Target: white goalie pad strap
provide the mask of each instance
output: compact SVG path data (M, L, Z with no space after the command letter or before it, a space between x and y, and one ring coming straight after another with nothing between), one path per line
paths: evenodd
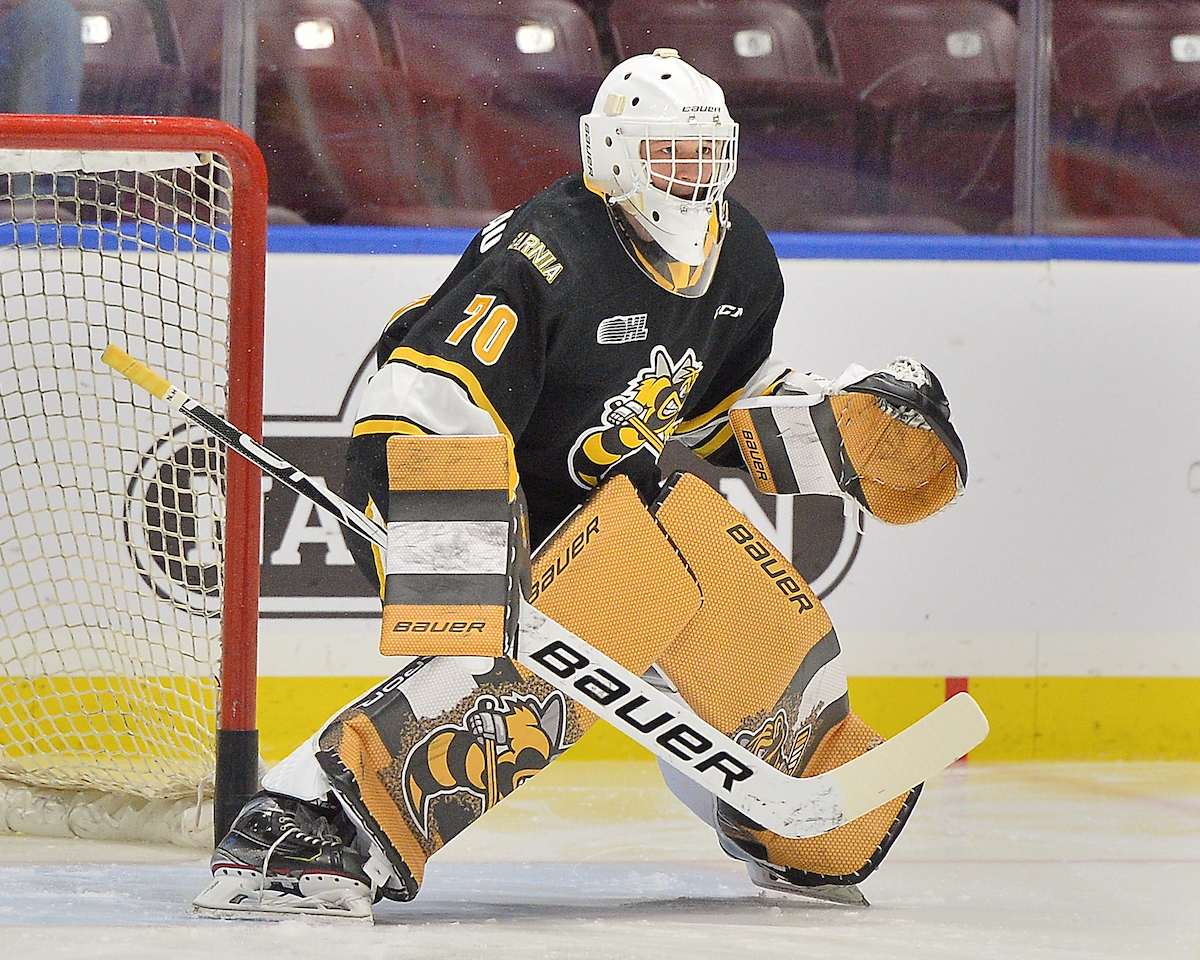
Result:
M840 482L840 437L825 396L819 394L759 397L740 401L729 411L734 433L756 486L766 494L818 494L841 495L845 492Z
M855 363L850 365L833 380L811 373L789 370L775 393L780 396L787 396L795 394L802 394L826 396L841 392L849 385L861 380L875 372Z
M385 571L387 575L402 574L504 574L508 571L510 523L504 521L402 521L389 523Z
M772 355L752 374L742 390L742 397L747 398L763 395L770 390L772 386L787 376L791 376L792 372L789 367Z

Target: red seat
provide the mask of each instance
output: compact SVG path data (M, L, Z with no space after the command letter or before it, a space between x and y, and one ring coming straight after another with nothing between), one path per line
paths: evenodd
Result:
M1188 235L1200 235L1200 187L1194 180L1200 157L1200 3L1147 0L1135 4L1110 0L1059 0L1054 11L1054 78L1051 114L1054 132L1051 171L1057 197L1066 212L1086 217L1138 218L1155 216Z
M400 74L381 44L378 29L370 13L356 0L258 0L257 94L255 135L267 161L272 203L297 212L312 222L336 222L354 207L373 204L396 205L430 202L419 181L421 166L413 135L415 122Z
M1140 96L1161 100L1196 90L1200 85L1200 3L1169 0L1141 0L1137 4L1116 0L1057 0L1054 10L1054 103L1056 111L1099 120L1110 128L1131 97Z
M315 223L335 223L355 207L438 203L443 192L437 183L421 182L421 163L414 137L415 122L393 54L368 10L356 0L257 0L255 136L267 162L272 218L274 222L295 222L297 217ZM184 41L200 68L195 72L194 101L203 115L217 116L220 100L223 14L220 4L196 4Z
M731 114L740 124L739 168L729 193L743 202L769 230L816 229L824 217L849 214L855 203L855 137L856 103L826 73L811 26L797 10L783 0L728 0L719 4L699 4L689 0L614 0L608 12L618 56L623 58L665 47L678 49L682 57L722 85Z
M784 0L726 0L721 4L697 3L693 0L614 0L607 12L620 58L651 52L657 47L671 47L697 69L731 89L726 97L735 96L757 82L768 95L793 83L823 79L813 33L805 18Z
M84 38L84 62L80 112L88 114L156 115L183 115L189 112L188 86L175 22L162 0L70 0L81 15Z
M583 9L565 0L440 0L391 0L388 11L401 68L415 109L426 162L436 167L451 193L445 202L470 210L506 209L527 200L533 193L569 172L580 169L578 119L589 107L606 70L592 22Z
M355 206L437 202L438 188L418 183L420 166L412 135L414 122L400 74L389 51L388 34L381 35L374 18L358 0L257 0L255 137L264 155L268 171L272 222L336 223ZM217 116L220 111L224 12L220 1L172 0L178 10L189 10L181 38L193 65L193 104L200 115Z
M825 25L843 81L869 110L869 132L864 136L866 163L873 170L878 194L867 206L876 212L949 217L976 231L988 231L1012 211L1017 24L1001 5L983 0L830 0L825 11Z

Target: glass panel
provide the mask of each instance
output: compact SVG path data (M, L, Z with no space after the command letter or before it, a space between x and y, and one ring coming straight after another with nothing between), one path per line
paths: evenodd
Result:
M183 115L193 112L178 28L165 0L1 0L0 5L0 113Z
M1200 236L1200 16L1200 3L1169 0L1056 0L1053 10L1054 55L1053 60L1052 134L1049 163L1050 192L1050 233L1130 236Z
M860 125L860 208L865 215L901 232L989 233L1010 231L1013 206L1013 167L1018 31L1014 13L999 3L977 0L831 0L825 7L825 23L845 87L864 105ZM869 220L859 229L873 229Z
M1194 237L1200 227L1200 0L1024 0L996 0L604 0L0 0L0 112L220 115L253 131L269 162L274 222L478 226L578 166L578 120L612 63L668 45L720 82L743 130L739 173L729 194L744 202L770 230L979 233L1035 232ZM223 23L245 8L246 42L223 43ZM1051 37L1041 46L1028 33L1049 16Z
M579 169L578 121L613 62L663 46L672 47L721 84L742 131L739 173L731 190L771 230L967 233L1011 230L1017 30L1014 8L989 0L830 0L826 3L763 0L698 5L694 0L614 0L606 4L579 4L565 0L369 0L258 0L257 138L269 162L276 222L481 225L564 174Z

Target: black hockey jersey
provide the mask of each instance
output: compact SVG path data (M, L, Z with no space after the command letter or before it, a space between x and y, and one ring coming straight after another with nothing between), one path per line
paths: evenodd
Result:
M349 449L347 496L385 515L387 502L385 441L390 433L505 434L511 439L518 474L529 505L531 541L535 547L608 475L619 471L636 475L655 462L665 442L673 436L716 463L741 463L726 420L729 408L768 360L783 295L783 281L773 248L758 222L735 201L728 202L731 222L710 287L702 298L688 299L667 292L643 274L622 247L602 198L588 191L578 173L558 181L521 206L486 225L436 293L398 312L377 348L380 368L365 391Z

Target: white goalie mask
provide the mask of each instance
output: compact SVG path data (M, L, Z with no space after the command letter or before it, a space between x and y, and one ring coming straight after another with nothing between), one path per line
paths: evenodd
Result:
M701 297L709 286L728 224L724 192L736 171L738 126L729 115L721 86L683 61L675 50L663 48L651 54L636 56L618 65L600 85L591 112L580 118L581 148L586 186L606 198L616 231L630 256L653 281L673 293L687 297Z

